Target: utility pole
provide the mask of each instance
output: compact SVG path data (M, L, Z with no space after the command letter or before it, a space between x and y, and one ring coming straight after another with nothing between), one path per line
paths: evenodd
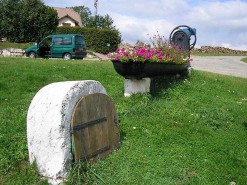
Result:
M95 10L95 16L97 16L97 12L98 4L98 0L95 0L94 4Z

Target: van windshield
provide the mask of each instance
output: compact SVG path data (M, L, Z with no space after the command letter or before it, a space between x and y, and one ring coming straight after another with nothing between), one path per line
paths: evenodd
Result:
M85 45L85 40L83 36L76 36L75 39L75 44L78 45Z

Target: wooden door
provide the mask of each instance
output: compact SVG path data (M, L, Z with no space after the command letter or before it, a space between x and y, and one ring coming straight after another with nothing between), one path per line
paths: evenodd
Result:
M84 161L96 157L104 158L105 157L114 150L120 148L120 137L117 113L113 103L107 95L99 93L95 93L86 96L80 99L74 109L71 122L71 129L73 142L74 152L74 157L75 161L81 160Z

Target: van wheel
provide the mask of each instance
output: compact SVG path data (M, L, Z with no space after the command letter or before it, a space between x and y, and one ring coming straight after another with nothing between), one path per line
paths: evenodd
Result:
M66 52L63 56L63 59L66 60L70 60L71 58L71 54L67 53Z
M29 58L36 58L36 56L35 52L29 52L29 56L28 54Z

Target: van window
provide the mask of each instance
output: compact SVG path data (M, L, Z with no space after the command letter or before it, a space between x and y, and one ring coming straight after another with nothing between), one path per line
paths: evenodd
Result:
M63 37L63 44L66 45L71 45L72 43L72 37Z
M85 45L85 40L83 36L76 36L75 39L75 44L78 45Z
M71 45L72 43L72 37L58 37L54 38L54 45Z

